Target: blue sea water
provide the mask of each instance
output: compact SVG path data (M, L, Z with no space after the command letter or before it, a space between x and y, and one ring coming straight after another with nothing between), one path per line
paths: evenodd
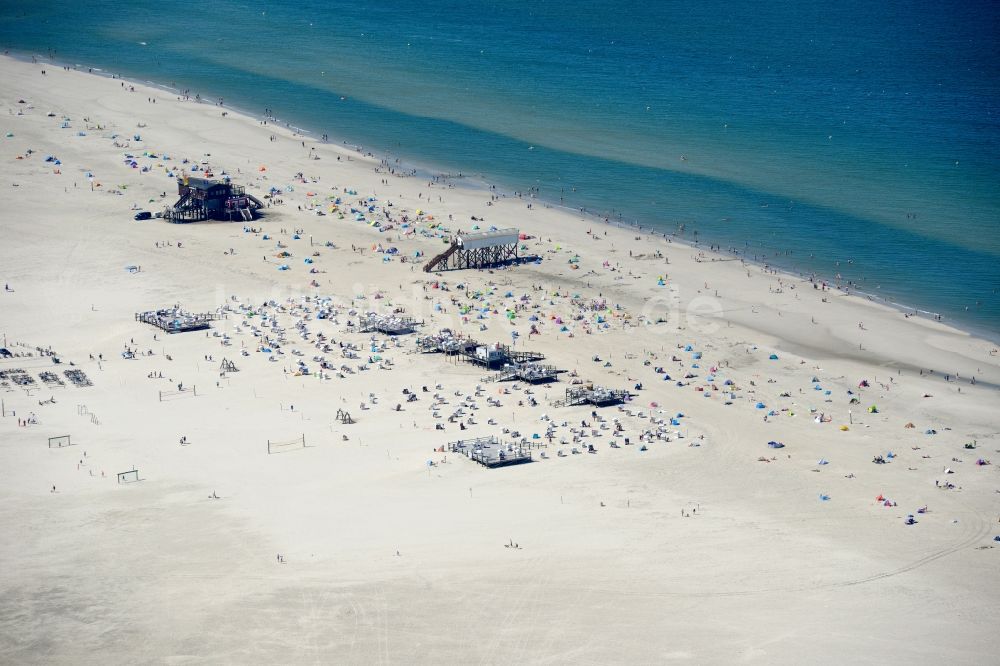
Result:
M438 170L467 174L510 190L537 188L542 199L644 226L728 247L793 270L853 280L866 292L929 311L995 338L1000 334L1000 6L993 2L819 3L777 0L768 3L694 2L464 2L228 0L199 3L97 0L90 2L1 3L0 46L182 88L258 113L269 107L290 123Z

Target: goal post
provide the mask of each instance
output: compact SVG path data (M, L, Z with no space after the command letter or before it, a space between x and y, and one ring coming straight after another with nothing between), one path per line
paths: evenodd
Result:
M48 437L48 448L61 448L72 445L71 439L71 435L62 435L64 436Z
M135 482L139 481L139 477L138 472L135 468L131 470L117 473L117 480L119 484Z
M267 440L267 451L269 455L272 454L285 452L306 447L304 433L301 436L291 440L285 440L279 441L271 440Z

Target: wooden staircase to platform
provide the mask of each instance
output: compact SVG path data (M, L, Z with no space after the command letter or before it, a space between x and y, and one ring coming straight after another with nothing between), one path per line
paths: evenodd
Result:
M454 241L452 241L451 245L445 250L434 257L424 265L424 272L433 272L437 270L446 270L448 266L448 259L461 247Z

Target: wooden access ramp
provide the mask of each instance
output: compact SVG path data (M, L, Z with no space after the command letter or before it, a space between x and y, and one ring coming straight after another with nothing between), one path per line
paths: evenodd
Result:
M424 265L424 272L433 272L437 271L448 270L449 260L461 247L453 240L451 245L445 250L434 257Z

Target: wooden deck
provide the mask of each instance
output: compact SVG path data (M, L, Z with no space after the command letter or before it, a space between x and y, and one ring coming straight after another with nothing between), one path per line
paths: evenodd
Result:
M215 313L206 313L198 314L188 313L178 308L149 311L135 314L136 320L156 327L171 334L176 333L203 330L210 328L210 322L223 318Z
M630 399L631 395L627 390L608 389L604 387L592 385L588 386L567 387L564 399L553 403L554 407L576 406L588 404L599 407L608 406L623 403Z
M532 456L528 449L519 444L513 443L504 443L494 436L490 436L452 442L448 444L449 451L463 455L487 468L496 468L532 462Z
M526 363L522 364L510 364L501 369L498 374L491 377L486 381L508 381L519 380L534 384L538 384L557 380L560 371L554 366L538 363Z
M401 335L413 332L418 324L413 318L402 316L393 315L393 316L370 313L359 318L359 330L362 332L378 332L390 335Z

